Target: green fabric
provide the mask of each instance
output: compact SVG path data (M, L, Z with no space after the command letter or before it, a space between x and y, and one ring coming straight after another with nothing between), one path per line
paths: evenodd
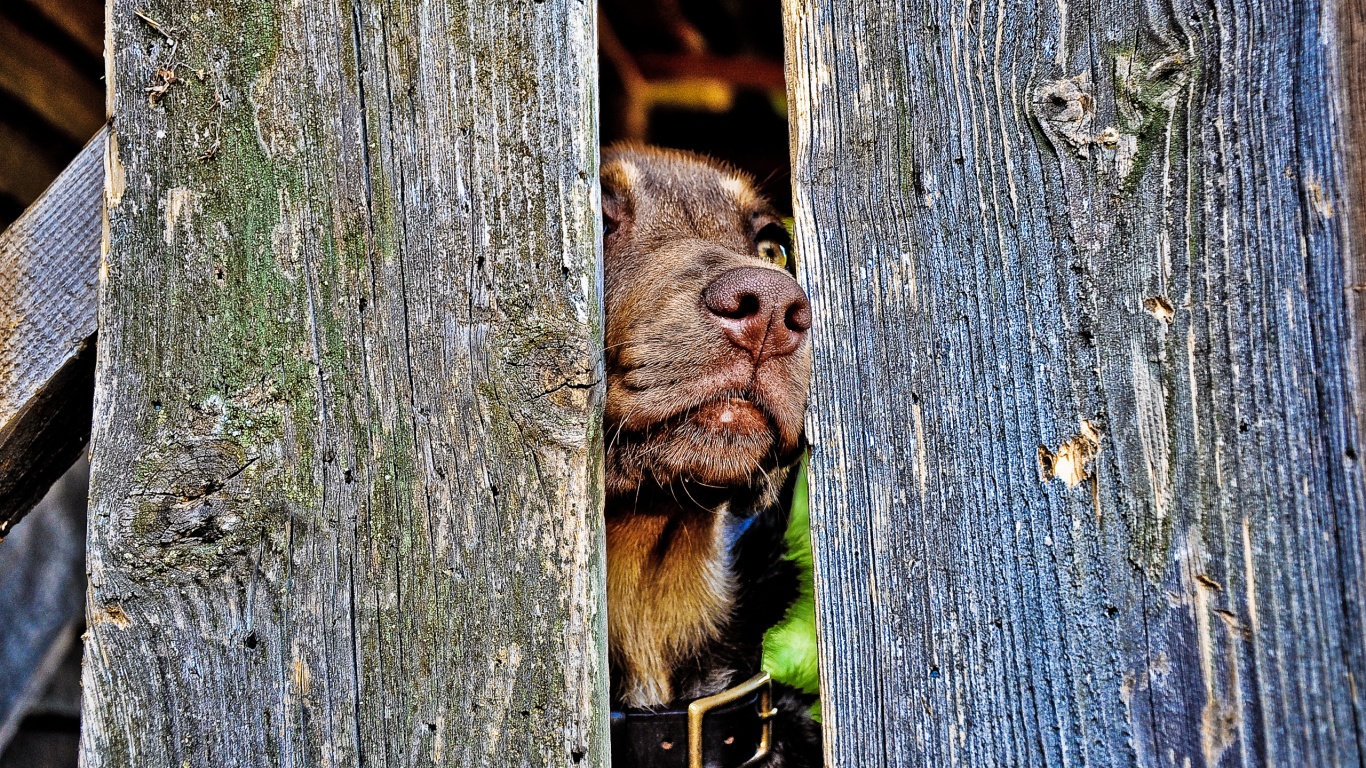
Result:
M789 551L788 556L799 568L799 595L781 622L768 630L764 639L763 667L775 680L812 694L819 694L818 657L808 502L808 482L807 473L808 455L802 458L795 488L789 525L786 536ZM813 718L820 720L820 706L818 701L812 710Z

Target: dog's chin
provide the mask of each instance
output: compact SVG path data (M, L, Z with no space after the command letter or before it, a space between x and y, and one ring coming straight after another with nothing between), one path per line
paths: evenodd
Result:
M681 486L696 494L696 498L724 496L729 492L751 488L758 480L777 467L778 456L795 451L797 446L780 446L779 432L770 416L752 402L740 399L719 399L692 410L662 433L656 433L644 442L617 443L608 459L608 496L636 494L641 485L664 489Z
M776 432L768 417L754 404L741 400L722 400L700 407L677 429L663 447L660 455L663 473L656 472L657 478L716 488L740 488L750 485L767 467L775 450Z

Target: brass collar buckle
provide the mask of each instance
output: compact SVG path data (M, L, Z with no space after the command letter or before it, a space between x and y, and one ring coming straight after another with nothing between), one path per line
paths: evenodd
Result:
M768 672L761 672L752 678L736 686L711 696L698 699L688 705L689 768L704 768L703 755L703 739L704 717L709 711L726 705L759 691L759 716L762 726L760 743L753 757L743 765L752 765L769 753L771 747L772 719L778 712L773 707L772 683Z

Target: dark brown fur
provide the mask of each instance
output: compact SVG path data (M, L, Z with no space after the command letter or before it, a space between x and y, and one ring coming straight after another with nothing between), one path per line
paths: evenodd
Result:
M796 594L795 570L783 555L792 470L801 453L810 364L809 341L781 354L747 351L728 339L703 304L703 293L720 275L738 267L785 270L760 256L760 241L787 241L779 217L745 175L692 154L641 147L617 147L604 152L602 178L605 239L607 502L609 636L614 706L659 707L720 691L746 678L757 668L763 632L779 620ZM773 766L818 765L819 738L796 692L782 691L785 703ZM729 535L737 521L752 516L755 522L737 543Z

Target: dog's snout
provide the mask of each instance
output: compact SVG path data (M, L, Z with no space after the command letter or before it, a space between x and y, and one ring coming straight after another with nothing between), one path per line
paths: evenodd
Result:
M804 291L790 275L773 269L742 267L724 272L703 291L703 304L733 343L757 356L771 357L791 354L799 347L811 325L811 308Z

